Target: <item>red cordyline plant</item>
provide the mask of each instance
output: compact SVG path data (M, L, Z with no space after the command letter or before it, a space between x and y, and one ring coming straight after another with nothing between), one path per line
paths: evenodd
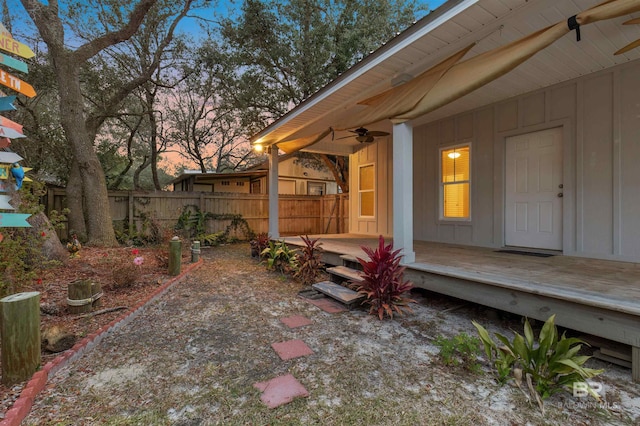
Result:
M357 258L363 269L361 276L363 280L357 290L368 298L364 302L371 305L369 313L378 315L381 321L386 314L392 319L395 311L398 315L403 315L403 310L412 312L408 304L415 301L402 295L414 287L409 281L403 281L403 275L405 268L400 266L401 257L399 254L401 250L393 250L393 244L385 245L384 238L380 234L378 248L374 250L367 247L361 247L369 257L369 261Z
M311 239L307 236L300 236L305 245L299 249L301 253L297 253L298 269L294 276L294 277L299 279L303 285L312 285L320 273L321 268L324 266L321 260L322 247L319 247L323 244L317 239Z

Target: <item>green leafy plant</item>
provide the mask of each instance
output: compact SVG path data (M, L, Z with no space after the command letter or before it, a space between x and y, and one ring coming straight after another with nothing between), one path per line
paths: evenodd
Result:
M303 285L311 285L316 279L320 273L321 268L324 266L321 260L321 255L322 251L321 244L318 239L311 240L308 236L301 236L301 238L305 244L301 249L297 256L298 269L294 275L294 277L300 280Z
M274 270L285 273L295 272L297 268L297 254L295 249L291 249L284 241L269 241L268 247L264 249L261 254L269 270Z
M392 319L395 312L401 316L404 310L412 312L408 304L415 301L403 295L414 287L411 283L403 280L405 268L400 266L401 257L400 250L393 251L393 244L385 245L384 238L380 235L378 248L374 250L364 246L360 247L369 257L369 261L357 258L363 269L361 276L363 280L357 287L358 291L366 296L365 303L370 305L370 314L377 314L381 321L387 315Z
M443 363L450 366L462 366L466 369L475 373L480 372L480 364L477 359L481 352L481 342L477 337L469 335L463 332L451 338L446 338L443 336L438 336L435 341L435 345L440 349L439 355Z
M261 257L261 253L268 247L270 238L268 234L263 232L258 234L252 239L250 241L251 253L252 257Z
M512 341L497 332L495 336L502 345L494 342L485 328L473 321L484 347L487 357L493 361L498 373L499 381L504 382L508 379L509 373L513 373L516 383L520 388L522 379L526 379L530 393L534 396L542 409L542 400L561 390L571 388L574 382L583 382L603 372L603 370L592 369L582 366L591 357L579 355L580 350L585 342L577 338L567 338L565 332L559 338L554 314L544 324L536 341L530 323L526 320L524 326L524 337L516 332ZM592 390L588 392L595 398L599 400L598 394Z
M25 286L33 283L45 268L56 266L59 262L52 260L48 260L43 250L43 246L50 232L56 232L51 228L44 228L36 226L21 228L0 228L0 298L23 290ZM17 193L10 192L12 202L17 212L37 215L43 211L43 206L39 202L39 198L45 193L43 184L34 181L22 187Z
M204 245L217 245L232 242L236 242L239 240L238 236L240 233L245 241L253 239L255 235L242 215L236 214L217 214L206 212L202 212L198 206L192 205L186 205L184 208L175 226L175 230L183 232L185 238L192 238L200 241ZM229 221L229 223L223 231L215 233L206 233L206 224L208 220L225 221Z

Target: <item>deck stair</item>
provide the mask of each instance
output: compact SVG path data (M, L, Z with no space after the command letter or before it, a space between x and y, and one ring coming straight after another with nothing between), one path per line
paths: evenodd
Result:
M326 269L331 281L337 284L349 283L352 282L357 284L363 281L359 271L345 266L334 266Z
M312 285L313 289L330 297L348 306L349 309L357 302L361 301L365 296L355 291L336 283L329 281L324 281Z
M340 256L340 257L342 261L342 265L344 266L352 269L361 271L362 270L362 266L354 255L344 254Z
M349 287L353 284L357 284L363 281L360 271L344 266L337 266L326 269L331 280L312 285L314 289L347 305L350 309L355 303L363 300L365 296L361 294Z

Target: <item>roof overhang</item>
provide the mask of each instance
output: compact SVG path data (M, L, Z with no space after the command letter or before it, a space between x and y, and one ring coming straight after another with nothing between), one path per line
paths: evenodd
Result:
M410 27L252 138L253 144L288 146L292 149L346 155L352 153L361 146L347 129L327 131L359 115L368 107L359 103L400 85L405 84L468 46L474 45L464 56L462 62L508 45L555 24L564 23L572 16L600 4L602 0L576 0L559 2L555 0L451 0ZM474 109L605 69L640 58L640 47L614 57L614 52L640 37L640 25L622 25L628 20L640 17L638 12L580 27L582 40L577 42L575 32L562 36L507 73L461 97L424 114L409 119L415 126ZM392 131L392 121L385 118L367 125L368 130ZM640 6L640 0L617 0L633 7Z

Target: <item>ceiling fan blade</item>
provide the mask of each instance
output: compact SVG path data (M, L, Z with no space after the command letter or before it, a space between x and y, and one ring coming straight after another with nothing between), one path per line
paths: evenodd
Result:
M634 42L630 43L622 48L615 52L614 55L617 55L622 54L628 51L640 46L640 39L639 39Z
M367 132L367 135L375 137L388 136L389 134L388 132L380 131L371 131Z
M364 135L362 136L357 136L356 139L357 140L361 143L370 143L374 141L374 137L369 135Z
M352 138L356 137L354 138L360 137L357 135L350 135L341 137L333 139L335 140L339 140L344 139Z

